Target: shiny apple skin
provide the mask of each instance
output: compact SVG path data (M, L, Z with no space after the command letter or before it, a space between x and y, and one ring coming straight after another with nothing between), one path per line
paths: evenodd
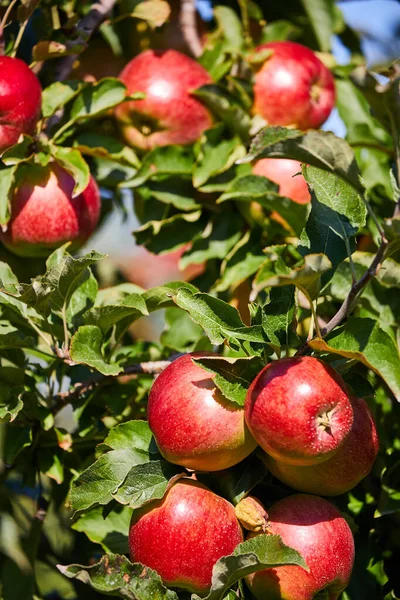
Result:
M280 462L265 454L263 458L267 466L274 476L294 489L300 491L325 496L333 496L343 494L351 490L363 479L369 474L375 461L379 448L379 440L373 417L364 399L352 398L354 418L352 429L341 447L333 457L322 463L308 466L295 466Z
M197 352L182 356L172 362L156 379L150 392L148 404L148 422L161 454L169 461L193 470L210 471L222 470L238 463L251 453L257 445L250 433L244 419L244 410L225 399L213 382L213 375L193 362L191 357L212 356L214 354Z
M79 248L87 239L94 230L99 220L101 205L99 189L93 177L90 177L89 184L83 192L74 198L72 197L75 183L71 175L56 163L51 163L46 167L38 167L24 166L23 175L14 193L11 203L11 219L8 224L6 232L0 232L0 239L9 250L21 256L46 256L53 250L67 242L72 241L71 250Z
M190 144L197 140L205 130L212 126L213 120L210 112L191 92L197 88L212 81L207 71L198 63L189 57L174 50L160 51L146 50L130 61L120 74L120 78L127 87L129 93L143 92L147 95L143 100L123 102L116 110L115 114L126 142L132 146L147 151L156 147L174 144ZM142 129L143 124L150 129L144 133Z
M350 432L353 422L353 411L348 391L340 375L326 363L313 357L306 356L300 357L286 358L269 363L258 375L252 383L246 396L245 405L245 416L247 424L255 439L265 452L280 461L296 465L306 465L324 461L334 455L342 445Z
M333 76L312 50L300 44L289 41L278 41L260 45L256 50L257 52L267 49L271 50L271 56L267 58L265 62L255 76L253 112L260 115L271 125L293 126L303 130L319 128L328 118L335 103L335 88Z
M6 56L0 56L0 154L11 146L17 143L18 139L22 133L32 134L39 119L41 110L41 87L38 79L25 62L19 59Z
M247 582L256 600L313 600L318 592L325 591L324 600L337 600L349 582L354 562L354 539L349 526L341 514L333 504L317 496L302 494L295 494L280 501L268 510L269 516L269 534L277 534L281 536L284 543L300 552L309 568L309 572L298 566L283 566L258 572L247 577Z
M215 563L223 556L231 554L237 545L243 541L243 534L235 515L234 507L226 500L215 494L199 483L188 479L181 479L171 487L162 501L148 504L134 512L129 534L129 547L132 562L139 562L157 571L166 585L185 589L203 595L207 593L211 584L212 570Z
M306 204L310 202L311 198L306 181L301 173L301 162L289 159L264 158L257 161L254 165L252 169L253 174L266 177L270 180L279 185L279 194L290 199L299 204Z

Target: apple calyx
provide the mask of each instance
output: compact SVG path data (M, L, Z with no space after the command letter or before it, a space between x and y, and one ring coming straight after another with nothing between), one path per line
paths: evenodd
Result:
M317 416L317 424L318 428L322 428L328 435L332 435L333 437L332 427L332 423L331 419L334 414L334 410L327 411L323 412Z
M245 530L256 532L268 533L268 514L263 505L256 497L248 496L243 499L236 505L235 510L236 517Z

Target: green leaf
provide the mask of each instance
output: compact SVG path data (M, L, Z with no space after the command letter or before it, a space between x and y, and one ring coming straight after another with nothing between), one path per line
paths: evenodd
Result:
M186 251L181 258L179 264L180 268L184 269L191 264L200 264L208 260L215 258L223 259L239 240L241 236L242 219L234 212L215 215L202 233L202 234L195 238L190 249Z
M331 209L331 228L339 235L345 239L355 235L359 229L365 226L367 212L365 204L359 194L355 191L353 187L338 177L331 173L324 172L317 168L304 165L302 170L306 180L310 185L316 196L318 201Z
M295 297L294 292L294 286L285 286L281 288L274 288L270 290L269 299L268 303L263 308L264 317L262 320L264 330L270 341L280 349L280 345L289 345L289 335L293 325L296 313Z
M338 327L324 339L315 339L309 342L310 347L321 352L329 352L360 361L379 375L386 383L398 401L400 401L400 360L399 351L391 335L381 329L378 322L370 318L349 317L345 325Z
M122 372L123 368L116 364L108 364L102 354L102 346L104 341L102 331L99 327L92 325L84 325L79 328L72 338L70 348L70 355L72 360L79 364L84 364L94 369L107 376L115 376Z
M205 340L202 328L191 320L189 314L174 306L167 309L165 313L165 328L161 335L160 341L164 347L169 348L178 352L188 352L193 351L201 339Z
M214 16L217 22L219 29L222 30L224 39L224 50L231 52L239 52L242 50L244 42L242 24L235 11L229 7L220 5L214 7Z
M156 448L152 434L147 421L139 420L132 420L117 426L111 429L103 444L115 450L123 450L133 448L141 451L147 454L158 454L157 446Z
M76 98L71 108L69 119L72 124L79 120L98 115L109 109L114 107L122 102L126 96L126 88L122 81L116 78L105 78L95 83L87 85L82 89Z
M29 348L34 346L34 339L25 335L12 325L8 321L0 320L0 349L23 348Z
M141 164L134 150L126 145L116 138L92 131L80 134L74 141L74 147L82 153L94 157L105 158L121 164L132 166L138 169Z
M256 451L236 465L222 471L198 474L198 479L203 483L209 487L216 493L228 499L232 504L236 505L246 496L250 493L252 489L266 477L268 470L264 461L258 457Z
M28 426L17 426L7 427L7 432L4 447L4 460L8 465L12 465L17 457L25 448L30 446L32 442L32 429Z
M222 344L226 341L235 345L241 344L245 341L259 343L263 344L267 343L261 327L257 326L246 327L242 321L238 311L232 306L217 298L205 293L197 293L193 294L189 289L181 288L174 297L174 302L179 306L188 312L192 319L204 329L212 344L217 345Z
M140 196L146 200L155 199L164 204L171 205L180 211L192 211L197 209L201 206L196 200L191 182L179 177L166 177L158 181L147 181L146 185L140 185Z
M1 168L0 164L0 226L6 226L11 216L11 201L13 192L16 167L12 166L7 168Z
M48 118L55 114L56 111L64 106L73 98L78 94L84 84L82 81L65 81L63 82L55 82L42 91L42 114L44 118Z
M8 149L2 154L1 159L4 164L8 166L18 165L19 163L24 162L30 160L33 154L33 139L30 135L22 134L22 140L20 140L14 145Z
M137 244L145 247L151 252L156 254L167 253L178 248L192 240L204 227L204 221L200 219L202 215L202 210L197 211L177 214L161 221L150 221L135 231L134 234Z
M148 289L143 295L147 307L149 312L175 306L173 299L179 289L184 288L194 293L198 292L198 288L187 282L178 281L176 282L170 282L164 285Z
M221 268L221 276L214 288L217 292L225 291L231 287L239 284L244 281L256 272L262 264L266 261L266 257L261 248L262 230L257 227L253 227L245 232L239 241L226 256Z
M321 287L321 276L332 267L331 263L327 257L323 254L307 254L304 259L304 264L298 268L292 269L289 273L276 275L261 281L253 286L254 290L259 291L268 287L272 287L294 285L300 289L307 297L310 301L318 297Z
M48 269L45 274L38 277L32 280L31 284L19 284L18 289L20 293L18 300L35 309L37 312L46 317L49 315L51 310L62 311L63 307L68 305L73 293L91 276L88 267L104 257L104 256L94 251L83 256L76 259L68 255L63 256L58 263Z
M75 531L82 532L93 542L101 545L105 552L113 553L128 554L129 550L128 545L128 535L130 523L132 515L132 510L128 507L117 505L115 509L108 512L105 518L102 507L93 507L82 514L72 526Z
M196 162L193 171L193 184L196 189L205 184L210 178L219 174L229 169L235 162L246 154L246 150L237 136L230 139L223 139L224 124L217 124L212 128L204 132L201 138L195 145Z
M235 179L228 187L226 191L218 198L217 204L233 200L250 203L257 202L269 211L275 211L281 215L298 236L305 225L307 216L309 211L309 207L295 202L288 198L280 196L277 192L278 186L263 176L251 175L245 175Z
M76 197L84 191L88 185L90 180L90 172L89 167L79 151L75 149L58 146L58 147L52 146L52 153L57 162L72 176L75 182L73 197Z
M281 127L267 127L260 131L252 142L249 153L241 162L251 162L256 159L267 157L296 159L301 162L336 174L353 186L362 195L364 190L353 151L347 142L330 132L311 130L305 133L300 131Z
M251 125L251 118L247 111L238 103L237 99L222 86L213 83L211 84L206 84L195 90L193 93L196 96L215 113L222 122L226 124L231 131L237 134L244 143L249 142L249 132Z
M331 50L331 43L334 27L334 8L335 8L333 0L301 0L316 37L321 51L328 52Z
M280 536L267 534L263 534L252 538L238 545L232 554L222 558L214 565L211 590L204 600L221 600L225 592L238 581L247 575L259 571L284 565L296 565L306 568L306 564L300 554L295 550L285 545ZM193 600L199 600L199 596L193 594Z
M294 39L301 34L301 29L289 21L283 20L278 20L270 23L263 27L261 34L260 44L268 43L274 41L283 41L289 39Z
M178 595L164 586L160 577L155 571L138 563L133 564L124 556L109 554L102 557L100 561L94 565L87 567L79 565L72 565L66 566L58 565L58 569L67 577L77 579L89 585L101 594L117 595L128 600L178 600Z
M86 324L91 325L95 325L101 329L104 334L121 320L126 319L132 322L141 316L149 314L145 302L142 295L134 293L124 297L120 304L116 305L108 304L104 306L94 306L85 313L84 318Z
M146 154L143 159L142 166L135 175L133 179L123 182L120 187L138 187L148 180L160 175L168 175L191 176L193 161L194 159L192 149L185 146L171 145L173 146L166 146L154 149Z
M136 509L153 500L162 498L165 494L171 484L178 478L185 474L183 468L163 460L159 460L137 465L130 470L123 483L113 495L116 501L122 504L127 505L132 509Z
M163 25L169 18L171 11L169 3L164 0L139 0L132 12L130 16L138 18L147 22L151 29L154 29Z
M199 364L208 371L215 374L213 381L225 397L229 400L240 406L244 406L245 398L250 384L265 365L263 359L256 357L237 358L221 357L205 357L194 359L194 362Z
M369 104L363 95L351 81L344 79L337 79L335 82L337 97L337 105L339 113L346 126L346 138L350 144L371 144L378 145L382 144L391 147L392 143L390 137L377 119L371 116Z

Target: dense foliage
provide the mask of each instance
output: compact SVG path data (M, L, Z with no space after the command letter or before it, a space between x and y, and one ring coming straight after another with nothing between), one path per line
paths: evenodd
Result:
M200 264L200 275L191 281L175 281L148 290L123 279L117 269L103 269L104 257L95 250L73 253L68 243L43 257L20 257L0 247L0 597L5 600L99 598L106 594L139 600L187 598L191 595L166 589L157 573L128 560L128 532L132 511L164 495L171 482L188 471L165 460L158 451L146 420L147 398L155 376L178 354L200 350L214 351L220 356L196 361L215 374L215 384L232 406L243 406L249 384L268 361L296 354L321 357L340 373L354 396L365 398L377 424L381 449L370 475L349 492L332 499L350 522L355 538L356 558L351 583L341 597L345 600L391 599L400 595L396 574L400 555L399 513L400 509L400 328L400 80L398 64L384 65L379 75L367 71L357 35L347 27L334 0L292 0L284 2L216 2L211 22L197 21L201 54L198 59L213 80L192 92L212 113L213 123L193 145L169 145L141 152L126 145L113 111L126 101L127 87L117 78L120 68L143 49L173 47L190 53L178 24L179 3L153 0L88 3L59 0L1 1L1 47L8 56L18 56L30 64L42 83L42 112L36 130L2 153L0 165L0 223L5 232L10 221L12 197L19 184L54 160L74 178L76 195L86 190L91 173L102 189L102 223L112 210L124 210L124 198L132 199L141 226L133 233L137 243L156 255L181 249L180 268ZM345 140L328 131L269 126L252 111L254 75L269 53L253 50L258 44L289 39L312 48L335 77L337 110L346 127ZM252 598L242 579L250 572L278 564L302 564L302 558L272 535L263 544L252 538L216 564L209 600ZM268 507L293 491L269 474L256 449L247 459L221 473L198 473L196 478L235 505L250 492ZM255 161L267 157L299 160L312 197L311 203L301 204L279 194L279 185L251 170ZM131 325L161 310L166 324L159 340L141 339ZM352 54L348 64L338 65L330 49L334 33ZM130 95L133 102L144 98L140 92Z

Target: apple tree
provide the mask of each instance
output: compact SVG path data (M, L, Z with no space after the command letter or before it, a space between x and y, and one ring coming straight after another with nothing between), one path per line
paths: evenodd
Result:
M288 600L387 600L400 597L397 570L400 553L400 76L399 62L389 60L369 71L358 34L348 26L335 0L289 0L285 2L162 0L1 0L0 15L0 600L94 599L110 595L133 600L219 600L281 598ZM100 251L105 234L120 245L120 226L109 226L115 213L137 221L123 267ZM332 39L347 51L345 65L332 50ZM168 261L182 274L171 281L164 274ZM160 272L160 285L145 285L145 274ZM333 130L340 120L346 132L339 137Z

